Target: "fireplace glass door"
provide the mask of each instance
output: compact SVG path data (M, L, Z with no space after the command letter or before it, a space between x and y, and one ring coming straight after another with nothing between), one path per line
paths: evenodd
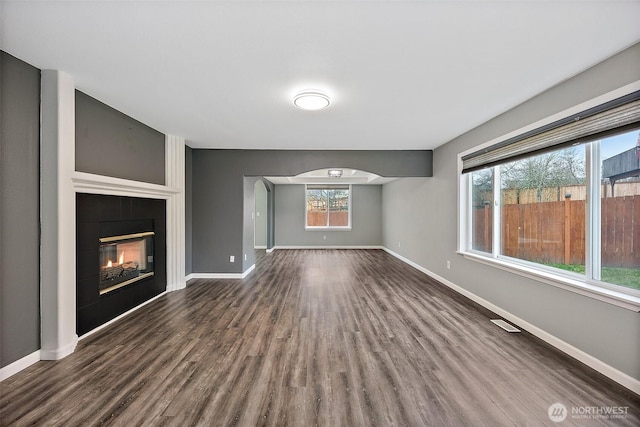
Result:
M145 232L126 235L100 238L99 263L100 274L99 291L101 295L132 283L154 275L153 246L154 232Z

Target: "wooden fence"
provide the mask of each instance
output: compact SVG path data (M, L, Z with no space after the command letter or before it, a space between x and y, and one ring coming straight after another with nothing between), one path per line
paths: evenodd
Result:
M307 211L307 226L327 226L327 211ZM331 226L348 226L348 211L331 211L329 214L330 217L329 220Z
M502 254L521 259L544 263L574 264L585 265L585 201L566 199L565 201L510 205L502 205ZM640 196L629 196L602 199L601 212L602 236L601 234L602 266L614 267L640 268ZM492 221L492 205L487 205L473 211L473 248L491 252Z

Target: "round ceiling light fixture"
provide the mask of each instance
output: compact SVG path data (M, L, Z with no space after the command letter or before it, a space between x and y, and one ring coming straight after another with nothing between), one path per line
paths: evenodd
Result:
M327 107L330 103L330 99L327 95L320 91L314 90L305 90L295 95L293 99L293 103L298 107L305 110L319 110Z

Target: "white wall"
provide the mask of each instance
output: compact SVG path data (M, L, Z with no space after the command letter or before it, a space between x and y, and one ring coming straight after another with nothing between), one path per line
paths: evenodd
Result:
M640 384L640 317L638 313L466 259L456 253L457 231L457 155L461 152L635 81L640 77L640 43L586 71L442 146L434 152L434 178L411 179L406 177L383 186L383 242L384 246L452 283L502 309L575 348L577 354L586 353L586 359L594 357L622 377L628 376L632 384ZM446 260L451 260L451 270L446 268Z

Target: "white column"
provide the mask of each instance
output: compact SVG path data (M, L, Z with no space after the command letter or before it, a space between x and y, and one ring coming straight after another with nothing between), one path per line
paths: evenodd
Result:
M76 273L75 250L75 194L72 177L75 167L75 86L70 76L57 70L43 70L41 76L41 255L41 360L56 360L73 353L78 339L76 332Z
M166 134L165 143L166 185L178 191L167 199L167 292L185 288L186 284L185 277L185 142L184 138Z

